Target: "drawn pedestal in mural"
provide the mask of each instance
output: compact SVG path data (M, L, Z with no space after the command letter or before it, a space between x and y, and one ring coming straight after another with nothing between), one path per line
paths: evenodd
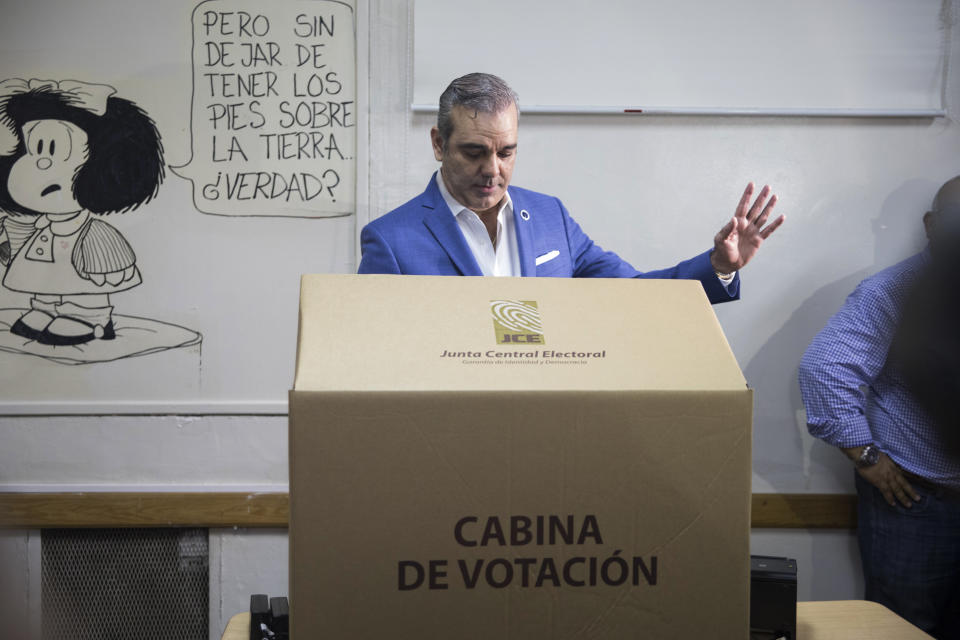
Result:
M746 637L748 633L751 396L699 283L658 281L370 276L306 276L302 282L299 348L295 386L290 396L291 588L292 633L297 637L632 638Z
M28 310L24 309L0 309L0 351L28 354L64 364L79 364L111 361L130 357L146 355L165 350L198 345L201 340L200 334L179 326L150 319L113 314L115 338L108 340L96 340L79 345L65 346L53 346L41 344L10 333L9 328Z

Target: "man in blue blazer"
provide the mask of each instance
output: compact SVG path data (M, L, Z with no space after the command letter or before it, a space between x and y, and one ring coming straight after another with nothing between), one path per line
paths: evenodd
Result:
M748 185L733 217L714 238L714 248L671 268L641 273L614 253L600 249L581 229L557 198L509 185L517 153L518 111L516 94L500 78L487 74L470 74L454 80L441 97L437 125L431 129L432 147L441 167L422 194L364 227L361 234L362 257L358 272L425 275L679 278L700 280L713 304L739 298L739 270L752 258L763 241L784 221L783 215L764 227L777 199L765 186L750 207L754 185Z

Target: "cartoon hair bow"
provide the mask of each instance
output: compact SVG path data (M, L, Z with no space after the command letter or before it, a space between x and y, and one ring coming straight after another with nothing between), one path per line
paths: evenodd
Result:
M99 116L106 114L106 104L109 97L116 93L115 89L107 85L89 83L73 80L64 80L60 81L31 79L29 81L17 78L0 81L0 99L13 95L35 90L55 92L67 97L71 105L91 112Z

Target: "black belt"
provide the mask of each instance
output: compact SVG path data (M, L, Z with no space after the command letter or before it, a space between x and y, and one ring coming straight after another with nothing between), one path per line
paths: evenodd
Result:
M905 470L901 471L910 484L923 489L938 498L947 500L960 502L960 489L944 486Z

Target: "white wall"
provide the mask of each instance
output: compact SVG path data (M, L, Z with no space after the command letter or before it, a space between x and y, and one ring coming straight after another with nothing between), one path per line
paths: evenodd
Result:
M103 416L89 417L65 416L61 417L0 417L0 491L125 491L252 491L280 492L287 491L287 417L205 416ZM211 637L218 637L231 616L248 609L250 594L287 595L287 530L265 529L210 529ZM22 617L29 610L35 628L39 621L40 566L39 557L39 531L0 531L0 615L9 607L14 620Z
M809 342L860 279L919 250L923 244L921 219L940 183L960 173L960 86L956 81L958 47L949 49L944 101L948 116L935 119L898 119L521 115L517 165L512 184L556 195L597 243L618 253L641 269L660 268L710 248L713 235L731 214L747 181L771 184L780 197L778 212L787 213L787 222L743 273L742 302L714 307L755 396L753 486L755 492L853 493L853 472L843 455L807 434L795 367ZM371 200L370 211L386 211L420 192L436 167L427 139L434 117L409 112L413 54L391 58L383 54L407 40L406 8L383 2L374 4L377 23L371 30L372 77L384 79L379 93L371 92L371 184L382 184L387 197ZM752 553L793 557L799 560L799 598L806 600L862 598L860 567L854 532L758 530L752 534ZM952 42L957 41L956 3L944 2L942 14ZM483 34L470 34L466 25L453 25L464 32L465 46L484 47ZM479 70L496 72L510 82L511 69L462 69L463 73Z
M946 95L949 117L931 120L524 116L521 120L520 154L513 183L559 196L596 242L644 268L665 266L709 247L712 236L731 212L747 180L767 181L776 188L788 220L743 274L743 300L716 310L749 383L756 389L753 483L755 492L852 492L852 471L839 454L806 435L794 368L805 346L860 278L913 252L921 242L920 218L939 184L960 172L960 127L956 124L958 89L952 73ZM278 488L287 483L285 416L0 416L0 489L118 488L184 490ZM374 0L359 5L361 33L369 15L370 103L369 192L359 194L360 224L421 191L435 166L426 136L432 119L409 112L410 61L408 3ZM286 539L284 531L216 530L210 535L213 553L211 619L214 638L232 614L245 609L250 592L286 593ZM855 541L849 531L754 531L752 552L798 558L800 599L852 599L862 595ZM26 607L38 616L37 561L31 553L31 532L4 532L0 538L0 586L13 594L0 603ZM321 265L338 272L349 247ZM950 68L959 68L955 46ZM494 70L510 80L510 69Z
M805 347L862 278L919 250L924 244L921 219L940 184L960 173L960 84L956 79L960 61L960 46L949 49L944 118L828 118L522 115L513 184L556 195L598 244L619 254L640 269L661 268L710 248L714 234L732 215L746 182L769 183L781 198L776 211L787 214L787 221L742 273L742 301L714 307L749 384L756 390L754 441L754 492L853 492L850 466L840 454L808 436L795 371ZM371 118L371 137L396 152L381 167L372 153L371 183L384 176L397 183L395 155L403 154L402 184L392 189L393 205L420 192L436 167L427 136L434 117L410 113L402 96L370 96L379 116ZM373 71L409 84L410 58L387 60L372 50ZM943 15L957 41L956 7L945 2ZM402 31L407 27L381 18L385 28ZM496 70L509 82L511 69ZM394 22L400 21L401 9L393 9Z

